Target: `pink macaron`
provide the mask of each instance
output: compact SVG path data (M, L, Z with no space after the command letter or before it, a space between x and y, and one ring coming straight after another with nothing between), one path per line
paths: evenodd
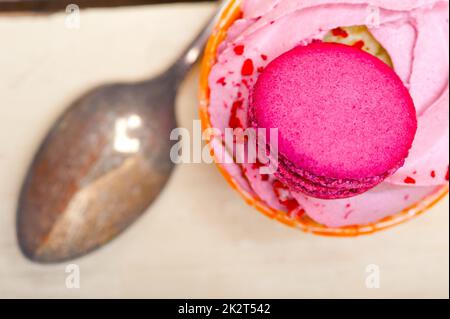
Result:
M304 46L300 46L282 55L270 63L259 77L252 93L249 118L254 127L271 129L278 128L279 143L278 147L279 161L277 177L292 189L314 197L325 199L334 199L351 197L365 192L378 185L402 166L412 145L417 129L417 120L415 108L411 97L398 75L387 65L376 57L356 48L340 44L319 42Z

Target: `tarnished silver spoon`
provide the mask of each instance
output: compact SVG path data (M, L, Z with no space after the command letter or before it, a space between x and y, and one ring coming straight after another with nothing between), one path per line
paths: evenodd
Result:
M24 254L32 260L44 263L59 262L81 256L107 243L134 222L158 196L168 180L174 167L169 155L171 146L169 138L171 130L176 127L174 108L177 89L191 67L197 61L226 1L223 1L214 16L179 59L164 73L149 80L137 83L119 83L100 86L88 92L75 101L59 119L47 135L34 158L23 185L18 203L17 220L17 231L19 244Z

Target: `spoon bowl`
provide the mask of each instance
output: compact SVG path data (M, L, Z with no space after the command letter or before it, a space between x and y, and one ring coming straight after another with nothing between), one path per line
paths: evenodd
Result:
M172 82L168 76L156 78L148 82L132 84L113 84L100 87L87 93L73 104L52 129L39 150L28 173L20 198L18 213L18 234L20 246L27 257L40 262L63 261L89 252L115 237L140 216L159 194L167 182L174 166L169 157L171 145L167 138L176 124L173 108L175 94Z

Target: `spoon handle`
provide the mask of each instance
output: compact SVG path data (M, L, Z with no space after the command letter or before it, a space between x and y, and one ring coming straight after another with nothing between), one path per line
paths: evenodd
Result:
M194 39L184 52L180 56L173 65L169 68L169 72L174 78L177 87L180 84L194 64L198 61L211 34L224 9L229 2L226 0L219 1L219 6L215 14L206 24L202 29L202 30Z

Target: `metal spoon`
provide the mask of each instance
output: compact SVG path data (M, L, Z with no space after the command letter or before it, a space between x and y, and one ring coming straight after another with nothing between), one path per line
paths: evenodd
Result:
M19 244L25 256L35 261L45 263L59 262L81 256L103 245L118 235L139 217L158 196L168 180L174 167L169 155L172 144L169 140L170 131L176 127L174 108L177 89L192 66L197 61L226 1L223 1L215 15L176 62L164 73L152 79L137 83L119 83L100 86L88 92L75 101L59 119L47 135L34 158L23 185L18 203L17 230Z

